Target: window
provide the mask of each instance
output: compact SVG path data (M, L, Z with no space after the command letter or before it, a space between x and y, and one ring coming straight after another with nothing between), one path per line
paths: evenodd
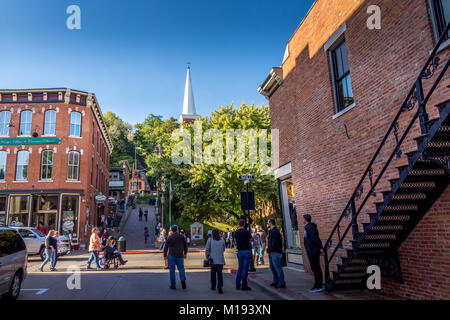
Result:
M93 185L93 180L94 174L93 176L94 170L94 160L95 159L91 158L91 180L90 184Z
M446 0L431 0L431 4L433 16L433 20L436 35L436 39L439 39L442 34L445 30L447 25L450 21L450 1ZM447 33L444 40L450 39Z
M20 126L20 135L23 136L31 136L32 116L32 111L26 110L21 113Z
M17 153L17 157L16 176L16 180L19 181L27 180L28 176L29 153L30 152L22 150Z
M50 180L52 179L53 167L53 151L49 150L46 150L42 152L41 168L41 180Z
M24 242L19 234L16 230L11 230L5 229L7 230L0 230L0 257L4 257L21 251L26 250L26 246Z
M54 110L49 110L45 112L44 129L44 135L55 135L56 123L56 111Z
M72 180L77 181L79 180L79 172L80 156L79 152L74 151L70 151L69 153L68 164L68 180Z
M81 136L81 114L78 112L73 112L71 113L70 128L70 136L74 136L79 137Z
M78 238L78 227L79 205L79 196L73 195L62 195L62 215L60 221L60 226L61 234L65 236L71 234L73 238Z
M336 108L336 112L340 112L349 106L354 102L352 89L351 84L351 80L347 52L346 44L345 39L330 51L331 57L331 61L333 76L333 81L335 93Z
M0 136L9 136L9 129L10 119L11 113L8 111L4 111L0 112Z
M95 143L95 124L93 121L93 128L92 141L93 146Z
M6 151L0 151L0 180L5 180L6 171L6 167L7 153Z

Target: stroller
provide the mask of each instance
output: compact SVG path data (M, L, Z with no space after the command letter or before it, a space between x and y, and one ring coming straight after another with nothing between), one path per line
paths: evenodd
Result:
M103 264L104 269L109 269L112 265L116 270L119 266L119 260L118 253L112 248L107 246L104 250L104 266Z

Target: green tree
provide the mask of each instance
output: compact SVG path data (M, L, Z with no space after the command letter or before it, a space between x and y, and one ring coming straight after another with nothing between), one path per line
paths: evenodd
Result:
M132 140L132 127L130 123L125 122L114 113L112 112L107 112L104 116L105 123L113 145L114 147L113 151L110 157L110 167L122 167L121 160L128 160L131 166L133 164L134 158L134 146Z

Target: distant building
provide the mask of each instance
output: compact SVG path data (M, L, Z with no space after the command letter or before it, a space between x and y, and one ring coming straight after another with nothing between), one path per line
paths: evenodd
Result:
M129 182L129 189L131 193L137 193L140 195L144 195L145 193L149 193L151 190L145 172L140 170L133 170L133 174L131 179Z
M46 230L55 229L63 234L72 233L75 240L89 239L90 226L99 225L99 218L108 202L103 201L103 196L108 194L109 182L109 158L113 147L95 94L76 90L62 89L32 89L0 90L0 224L21 224Z
M121 167L116 167L110 168L109 173L109 196L115 198L119 202L122 200L126 200L129 194L130 186L129 182L130 180L131 168L127 160L122 160L123 166Z

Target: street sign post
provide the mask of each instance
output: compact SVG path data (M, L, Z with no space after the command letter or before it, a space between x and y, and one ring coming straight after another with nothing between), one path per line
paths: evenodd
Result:
M244 180L244 182L246 186L246 204L248 224L248 229L251 233L251 224L252 222L250 216L250 209L251 203L250 205L249 185L250 181L255 179L255 175L240 175L239 178L240 180ZM256 270L254 266L253 256L249 267L249 272L255 272ZM252 193L253 195L253 210L254 208L254 193ZM244 199L241 198L241 204Z

